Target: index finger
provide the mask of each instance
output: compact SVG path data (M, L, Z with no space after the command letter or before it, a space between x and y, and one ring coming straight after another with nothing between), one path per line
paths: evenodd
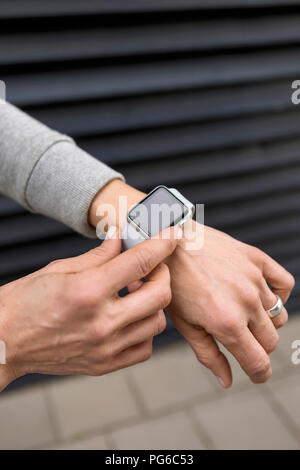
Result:
M134 291L123 297L118 300L120 304L120 314L118 320L119 327L123 328L128 325L147 318L160 310L165 308L170 302L171 298L170 277L168 268L162 263L156 267L147 278L148 282L141 282L141 286ZM123 315L125 311L127 315Z
M129 284L145 277L159 264L172 254L176 247L178 242L177 234L180 229L174 228L169 230L170 236L157 239L150 239L138 244L134 247L111 260L101 267L102 276L104 269L105 277L110 281L110 285L114 291L118 291L125 287Z
M282 299L283 303L286 303L294 287L295 283L294 277L282 266L266 254L264 261L263 268L263 274L268 284L272 287L272 291Z
M263 383L267 381L272 374L272 371L269 356L255 338L246 326L240 333L238 338L231 342L223 342L224 346L232 353L239 363L242 368L254 383Z

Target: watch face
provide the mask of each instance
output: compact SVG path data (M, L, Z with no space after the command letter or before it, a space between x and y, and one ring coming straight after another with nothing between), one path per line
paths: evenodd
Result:
M187 207L165 187L161 186L155 189L129 212L128 218L150 237L154 236L162 230L168 227L178 224L181 220L185 218L189 211L188 207Z

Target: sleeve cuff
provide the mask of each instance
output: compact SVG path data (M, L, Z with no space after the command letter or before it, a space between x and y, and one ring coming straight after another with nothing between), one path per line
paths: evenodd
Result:
M27 183L25 194L27 207L30 211L43 214L67 225L83 235L92 238L96 238L96 230L88 222L88 214L91 203L100 189L113 179L125 179L122 175L88 154L71 142L59 142L52 145L42 156L36 165Z

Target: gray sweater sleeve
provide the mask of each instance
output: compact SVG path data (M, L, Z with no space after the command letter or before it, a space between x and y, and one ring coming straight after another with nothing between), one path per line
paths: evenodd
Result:
M0 193L14 199L30 211L42 214L62 222L85 236L96 237L96 230L89 225L87 220L89 207L94 197L101 188L110 181L116 178L124 179L122 175L116 172L103 163L92 157L77 146L71 138L54 131L30 117L12 105L0 99Z

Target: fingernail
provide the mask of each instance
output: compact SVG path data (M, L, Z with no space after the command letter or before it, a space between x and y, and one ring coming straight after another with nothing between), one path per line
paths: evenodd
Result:
M116 226L111 226L107 232L106 234L106 238L105 238L106 240L114 238L114 237L116 233Z
M217 377L217 379L220 385L224 388L226 388L225 384L222 378L221 377Z
M182 239L183 233L183 231L181 227L180 226L176 226L175 231L175 239Z

